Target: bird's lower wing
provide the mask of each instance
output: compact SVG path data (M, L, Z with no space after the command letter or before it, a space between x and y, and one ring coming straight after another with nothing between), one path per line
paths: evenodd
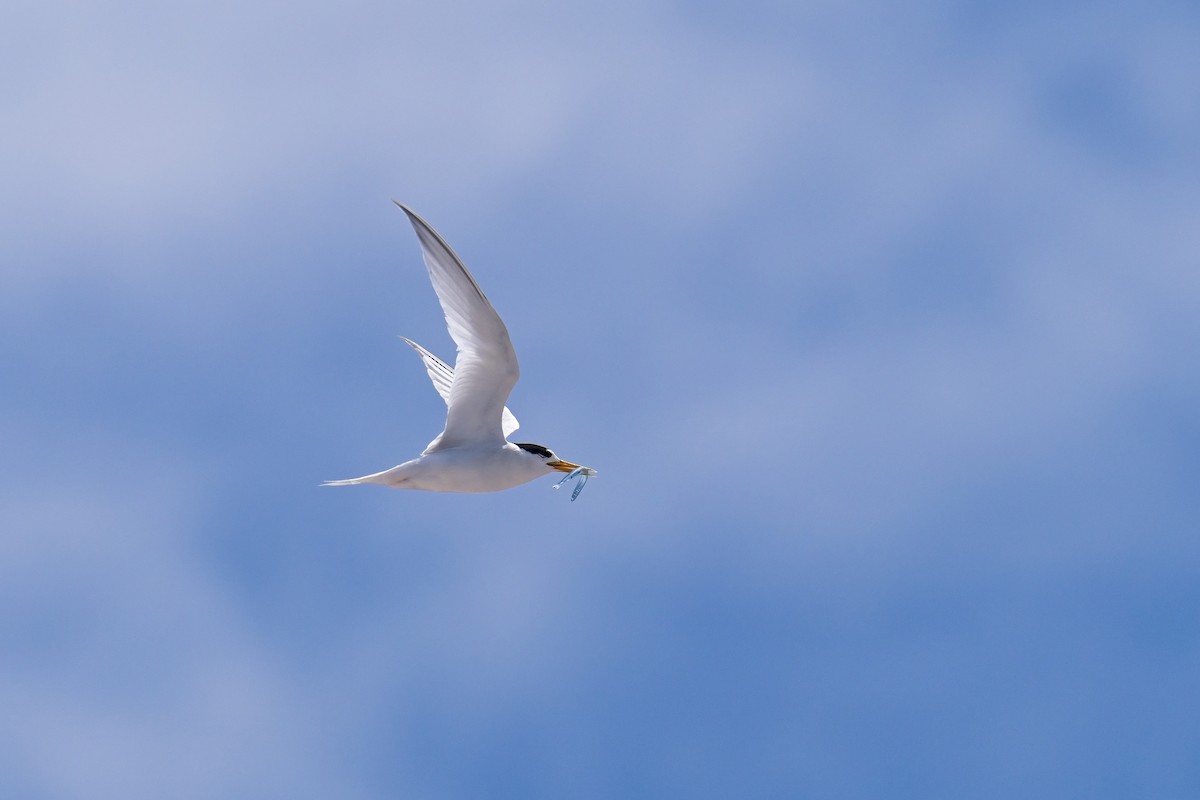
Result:
M422 346L406 337L400 337L419 354L435 389L445 402L449 404L454 377L454 369ZM508 407L503 407L502 412L502 434L506 439L519 428L519 423Z

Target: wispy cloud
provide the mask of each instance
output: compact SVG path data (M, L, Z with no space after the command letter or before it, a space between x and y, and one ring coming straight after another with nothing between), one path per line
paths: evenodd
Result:
M1179 742L1195 738L1161 686L1186 692L1192 541L1196 379L1184 353L1197 332L1196 199L1195 13L1181 7L972 10L939 3L902 13L873 4L499 6L81 5L26 7L4 31L1 148L13 156L0 189L0 357L12 378L0 406L5 451L1 683L9 793L57 796L533 796L731 793L957 795L1026 775L1026 796L1058 796L1066 778L1104 762L1097 797L1113 786L1185 791L1198 784ZM525 371L512 403L528 436L602 471L575 505L540 484L484 498L316 490L319 480L399 462L436 434L441 406L396 333L451 355L438 309L392 195L418 206L465 258L511 326Z

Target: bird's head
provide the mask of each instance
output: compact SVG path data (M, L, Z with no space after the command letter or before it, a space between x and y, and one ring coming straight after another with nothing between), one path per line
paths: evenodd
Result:
M542 460L546 467L551 470L566 473L570 473L576 470L583 470L582 474L591 477L597 475L596 470L578 465L561 459L551 450L541 445L529 443L514 443L517 447Z

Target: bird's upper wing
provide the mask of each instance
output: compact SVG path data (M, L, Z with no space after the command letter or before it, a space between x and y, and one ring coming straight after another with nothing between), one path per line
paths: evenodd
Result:
M417 343L405 337L400 337L420 355L426 368L434 387L442 398L449 404L451 389L454 377L454 369L429 351ZM502 412L502 433L506 439L519 428L519 423L508 407L503 407Z
M420 241L426 266L446 319L449 332L457 347L457 356L447 400L448 409L445 430L429 446L425 452L472 444L503 442L502 414L506 401L519 376L519 365L505 325L467 269L441 237L413 211L396 202L409 218Z

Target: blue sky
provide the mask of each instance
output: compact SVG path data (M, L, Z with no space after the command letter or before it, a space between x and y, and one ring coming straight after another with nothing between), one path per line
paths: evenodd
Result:
M0 329L0 470L0 795L25 798L474 798L749 797L930 798L1193 797L1200 793L1200 517L1195 504L1200 465L1200 227L1200 11L1188 3L891 4L851 3L39 3L7 7L0 25ZM601 470L575 504L544 480L493 496L317 488L318 482L383 469L414 455L438 432L444 408L400 334L453 354L411 230L391 198L411 204L456 247L509 324L524 370L510 403L523 424L519 437Z

